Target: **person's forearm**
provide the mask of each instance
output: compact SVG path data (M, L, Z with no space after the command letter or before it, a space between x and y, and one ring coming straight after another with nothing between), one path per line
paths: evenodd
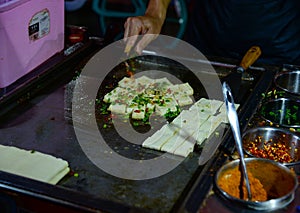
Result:
M145 15L154 17L159 18L159 19L162 23L165 20L168 6L171 1L172 0L150 0L148 4L147 11L146 9Z

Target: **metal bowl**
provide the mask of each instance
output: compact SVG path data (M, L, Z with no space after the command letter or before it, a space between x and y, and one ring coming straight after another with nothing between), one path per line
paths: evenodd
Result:
M245 158L245 162L247 167L247 171L260 181L267 193L268 197L266 201L249 201L238 198L232 196L221 188L219 184L219 179L223 176L229 180L225 182L229 184L233 182L228 179L232 177L229 173L235 168L239 165L239 159L230 162L224 165L220 168L216 174L215 179L215 186L217 192L227 203L229 205L235 208L239 207L244 208L259 210L266 210L270 211L284 207L291 203L294 198L295 191L298 185L298 181L295 173L283 165L271 160L260 158Z
M279 125L283 127L296 128L300 128L300 101L298 101L286 98L279 98L277 99L273 99L263 103L262 104L259 111L260 115L266 120L275 124Z
M300 163L300 137L294 133L284 129L272 127L258 127L247 130L242 137L244 150L248 155L263 158L267 158L281 163L287 166L295 165Z
M300 70L296 70L294 71L287 71L281 72L276 75L274 79L275 85L279 88L285 91L296 95L300 95Z

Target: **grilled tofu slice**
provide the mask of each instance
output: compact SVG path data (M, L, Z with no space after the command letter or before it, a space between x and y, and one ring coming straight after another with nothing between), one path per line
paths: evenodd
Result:
M169 124L165 124L161 129L156 132L150 137L149 137L143 142L142 147L144 147L157 150L161 150L161 148L171 137L177 133L178 130L179 129Z

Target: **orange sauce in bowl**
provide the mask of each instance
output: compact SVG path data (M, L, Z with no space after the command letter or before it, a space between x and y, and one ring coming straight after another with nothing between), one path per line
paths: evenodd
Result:
M242 177L241 172L238 167L234 167L236 168L229 169L223 173L222 174L219 178L217 182L218 186L224 191L230 195L239 199L248 200L248 196L244 178L242 180L241 177ZM248 171L248 175L252 197L251 201L266 201L267 199L267 193L259 179L255 178L252 174L252 173Z

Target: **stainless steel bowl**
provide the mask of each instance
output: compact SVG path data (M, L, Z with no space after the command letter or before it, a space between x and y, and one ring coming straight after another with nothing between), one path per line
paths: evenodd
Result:
M294 133L290 131L284 129L272 127L258 127L247 130L242 137L244 150L248 155L257 157L266 158L279 162L287 166L295 165L300 163L300 137ZM257 152L254 150L258 150Z
M230 162L224 165L220 168L216 174L215 179L215 186L217 192L224 200L228 204L237 209L237 205L241 208L245 208L259 210L265 210L272 211L276 209L282 208L286 206L291 203L294 198L295 191L298 186L298 181L295 173L283 165L273 161L267 159L257 158L246 158L245 160L247 167L248 172L252 173L252 175L260 181L267 193L268 197L267 201L248 201L234 197L226 192L219 186L218 181L221 176L226 175L230 179L229 171L239 165L239 159Z
M298 101L286 98L279 98L277 99L273 99L263 103L262 104L259 110L260 115L266 120L275 124L285 127L300 128L300 101Z
M281 72L276 75L274 79L275 85L279 88L285 91L296 95L300 95L300 70L296 70L294 71L287 71Z

